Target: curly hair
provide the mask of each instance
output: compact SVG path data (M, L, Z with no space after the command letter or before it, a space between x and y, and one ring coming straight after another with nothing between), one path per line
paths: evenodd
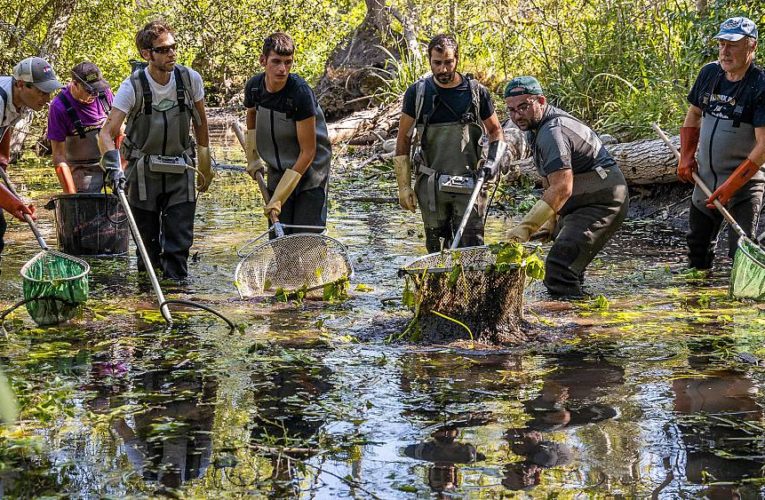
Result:
M174 30L166 22L159 20L148 22L136 35L135 40L136 46L139 51L149 49L151 49L155 40L165 33L174 34Z
M458 43L453 35L449 34L439 34L432 38L428 45L428 57L432 57L432 51L435 50L442 53L449 49L453 50L455 56L458 57Z

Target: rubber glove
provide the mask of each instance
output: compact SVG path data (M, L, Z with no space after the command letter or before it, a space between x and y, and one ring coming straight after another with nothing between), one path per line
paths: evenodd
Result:
M483 170L486 181L490 181L495 178L499 171L506 148L504 141L497 140L490 143L489 146L486 160L483 166Z
M208 146L197 146L197 166L196 164L197 172L197 184L199 192L203 193L207 191L213 181L214 175L211 164L211 158L210 151Z
M511 229L508 234L508 239L514 240L520 242L527 242L533 233L537 231L544 223L555 216L555 212L548 203L540 199L525 216L519 224Z
M72 194L77 192L69 167L65 163L61 163L55 166L55 170L59 181L62 187L64 193L68 194Z
M36 220L36 210L34 205L27 206L4 185L5 184L0 183L0 208L8 212L16 218L24 222L24 214L30 215L33 220Z
M274 211L277 217L281 212L281 208L283 204L289 197L297 186L303 175L292 169L287 169L282 176L269 202L264 208L264 212L267 217Z
M400 155L393 158L395 174L397 178L399 202L401 207L412 212L416 212L417 202L417 198L415 193L411 187L412 162L408 155Z
M106 179L113 191L117 192L124 189L126 181L121 167L119 151L117 150L109 150L104 153L101 159L100 166L104 170Z
M681 155L677 170L677 177L683 182L694 183L692 174L698 170L698 167L695 156L699 141L700 133L700 128L696 127L681 127L680 132L680 145Z
M726 205L737 191L747 183L759 170L759 166L747 158L739 165L723 184L718 187L707 201L707 208L715 208L713 201L718 200L721 204Z
M245 151L247 162L247 164L245 168L247 173L253 180L257 180L257 172L261 172L261 176L264 173L266 165L264 161L260 157L257 149L256 138L256 129L248 129L247 131L245 143Z

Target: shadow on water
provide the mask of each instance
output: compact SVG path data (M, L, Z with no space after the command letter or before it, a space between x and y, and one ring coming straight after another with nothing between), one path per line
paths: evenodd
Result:
M332 498L499 497L505 495L627 497L758 497L763 481L763 369L750 361L765 358L765 319L754 306L727 298L728 262L708 278L678 274L684 260L683 235L660 225L631 220L588 270L587 285L605 299L579 302L551 302L537 283L527 288L527 318L546 340L516 347L476 349L465 343L435 346L386 344L383 339L402 328L411 314L400 303L402 284L394 271L425 251L418 216L400 211L394 204L350 200L392 198L396 184L378 169L356 171L354 159L337 160L328 232L348 246L357 270L349 301L335 303L276 303L238 299L232 283L237 248L265 230L260 200L249 177L224 172L199 203L189 284L162 283L166 296L208 303L237 322L239 329L232 333L220 322L196 311L173 309L179 324L166 329L145 276L137 274L134 254L111 259L91 258L91 296L81 318L55 328L37 328L22 309L5 322L10 335L0 346L0 359L17 395L21 409L19 425L0 427L0 496L23 497L58 494L71 497L179 495L189 497L255 496ZM2 263L0 302L4 307L22 297L19 269L37 251L27 229L12 222ZM22 191L41 205L56 186L48 166L28 160L15 174ZM502 240L510 219L494 213L488 220L487 241ZM217 135L222 163L242 162L231 137ZM40 227L50 242L55 241L52 214L42 212Z

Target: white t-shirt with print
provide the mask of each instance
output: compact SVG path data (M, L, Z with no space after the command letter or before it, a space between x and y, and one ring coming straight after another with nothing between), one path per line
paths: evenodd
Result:
M172 72L168 84L162 85L153 80L147 68L143 68L152 93L152 105L158 108L167 108L171 107L168 103L162 104L165 100L173 103L177 103L177 98L175 78L175 72ZM114 98L112 106L129 115L131 110L136 105L135 93L129 76L121 84ZM190 93L195 103L198 102L204 98L204 91L202 79L199 73L190 68L188 68L191 85Z

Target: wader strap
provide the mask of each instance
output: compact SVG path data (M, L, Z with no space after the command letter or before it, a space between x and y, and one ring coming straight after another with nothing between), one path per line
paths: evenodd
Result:
M3 106L0 110L0 122L1 124L5 117L5 110L8 103L8 96L5 90L0 86L0 97L3 101ZM8 126L4 127L0 127L0 142L3 140L6 131L11 127Z
M146 165L150 156L146 155L138 159L136 163L139 198L140 201L146 201L148 197L147 196L147 191L145 171Z
M151 115L152 111L152 95L151 88L144 70L140 70L138 74L142 89L143 107L143 111L145 115Z
M174 68L174 72L176 87L176 93L178 105L179 109L181 113L185 113L186 109L185 100L185 88L182 76L179 68L176 65Z
M196 187L195 182L195 171L187 167L186 173L187 179L187 201L191 202L195 201L195 191Z
M731 118L733 121L733 127L738 128L741 123L741 119L744 109L744 103L739 101L739 97L743 91L747 86L750 76L753 72L754 64L752 63L747 70L742 80L737 84L735 94L731 97L731 101L735 103L733 112ZM726 72L720 67L708 90L704 94L701 101L702 107L702 116L706 116L707 110L711 97L721 78Z
M428 209L431 213L436 211L436 201L437 183L440 172L424 165L420 165L417 170L418 173L426 176L428 199Z
M62 92L59 97L64 105L67 114L72 122L75 129L80 138L84 139L86 136L85 130L81 120L74 109L71 103L65 96Z
M112 108L112 106L108 101L106 94L103 90L98 93L97 99L99 102L104 112L104 115L108 115L110 112Z

